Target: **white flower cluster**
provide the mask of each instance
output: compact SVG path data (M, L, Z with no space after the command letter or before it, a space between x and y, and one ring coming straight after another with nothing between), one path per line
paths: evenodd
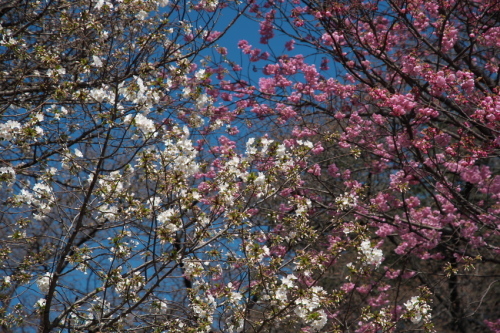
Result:
M43 294L47 294L49 291L50 285L52 278L53 274L48 272L44 275L38 278L36 282L39 289Z
M101 179L99 179L99 183L101 192L102 192L102 195L105 199L109 194L110 193L119 193L123 191L123 184L121 180L123 178L119 170L111 172L109 175L103 175Z
M100 9L104 6L106 5L107 6L110 8L114 7L113 6L111 1L107 0L98 0L96 1L95 2L95 7L96 9Z
M155 103L159 103L161 96L157 91L148 88L140 77L134 76L134 80L128 88L124 88L125 84L121 83L119 87L119 94L122 94L126 100L135 104L141 108L139 109L147 113L148 113Z
M307 140L298 140L296 141L298 145L304 146L310 149L314 148L314 145L311 141Z
M195 103L197 108L200 109L204 108L205 107L210 103L212 103L212 99L206 94L199 94L196 99Z
M291 274L288 275L288 276L281 279L282 283L282 285L286 286L288 288L294 288L295 286L293 281L298 279L297 278L295 275Z
M246 155L249 156L253 155L257 153L257 149L254 147L255 139L256 138L251 138L247 141L246 146Z
M194 313L200 318L207 319L207 321L212 322L213 320L213 314L217 306L217 303L213 295L206 293L204 298L197 296L193 299L192 304L192 308Z
M222 178L222 180L218 187L219 191L219 199L228 207L232 207L235 203L235 197L238 191L238 187L237 186L236 187L234 182L225 182Z
M265 137L264 137L260 139L261 149L260 153L255 146L255 138L249 138L249 139L246 144L246 151L247 159L251 160L252 158L253 160L253 155L255 155L258 153L262 154L262 155L266 154L274 141ZM277 148L276 153L278 157L283 157L286 151L286 147L284 145L280 144Z
M243 161L240 157L236 156L233 156L225 163L224 168L224 179L227 180L232 178L233 179L241 178L242 179L247 179L247 178L249 174L247 171L241 171L241 166Z
M205 120L198 114L196 113L192 113L189 117L188 122L189 126L193 128L201 127L205 124Z
M297 201L296 204L297 207L295 211L296 215L300 216L307 213L311 207L312 205L311 200L306 198L307 199Z
M206 94L205 93L201 93L193 92L193 90L190 86L185 86L182 91L182 93L183 97L187 99L193 97L194 97L197 109L202 109L208 105L209 104L213 102L212 98ZM206 76L205 69L201 69L195 73L195 78L199 81L200 81L204 80ZM219 125L217 128L220 127ZM216 128L211 128L214 129Z
M184 275L189 278L194 278L192 277L200 276L204 269L202 264L199 260L187 258L184 258L182 262L183 263Z
M11 284L12 280L10 276L4 276L3 278L2 287L6 288L11 286Z
M107 101L113 102L115 99L115 94L113 90L107 85L104 85L100 88L95 88L91 90L89 94L91 98L100 103Z
M220 119L218 119L213 122L211 122L209 127L210 131L214 131L220 128L224 125L224 121Z
M2 37L0 41L0 46L12 46L18 44L18 40L17 40L11 36L13 35L12 30L8 29L3 29L1 26L0 28L0 33L2 36Z
M274 293L274 299L280 302L281 302L282 307L285 307L288 299L288 292L285 286L281 285ZM263 299L265 299L264 297ZM275 303L274 301L273 303Z
M136 15L136 18L141 21L146 19L148 15L148 12L147 12L143 10L139 11Z
M62 106L50 105L46 110L45 112L47 113L51 113L52 114L54 119L56 120L60 120L61 118L61 116L65 116L69 114L72 109L68 110L66 107Z
M102 204L104 205L98 207L98 211L102 214L99 220L103 222L107 220L110 221L115 221L118 217L118 211L119 211L118 207L105 204Z
M337 210L343 210L348 209L354 207L357 203L357 197L351 193L345 192L344 195L339 195L341 196L337 197L335 202L337 206Z
M83 158L84 156L82 152L77 148L75 148L74 151L74 155L79 158Z
M139 113L134 116L130 114L125 117L124 119L124 123L129 124L133 122L135 126L147 135L153 133L156 129L156 127L154 121Z
M246 243L245 247L246 257L251 260L254 261L259 262L270 255L270 251L268 247L264 245L260 245L256 243L252 243L250 241Z
M165 140L165 149L163 153L166 159L172 161L172 166L173 170L178 172L186 177L186 178L191 176L198 172L200 166L196 163L195 159L197 155L197 152L189 138L190 133L188 128L184 125L183 132L180 138L175 141L171 140Z
M36 307L40 309L43 309L45 307L46 303L46 299L44 298L40 298L35 304Z
M411 320L414 324L418 324L424 318L427 322L430 318L430 313L431 307L423 300L419 296L414 296L404 304L408 311L410 312Z
M92 58L93 66L95 67L99 67L97 68L103 67L103 63L101 58L99 56L93 55Z
M384 259L382 250L376 248L372 248L369 240L364 240L360 245L359 252L364 256L364 260L366 264L373 265L377 267L379 266Z
M293 290L297 288L295 281L297 278L294 274L290 274L285 277L281 278L281 284L271 292L262 296L261 301L269 301L273 304L279 305L283 309L290 306L292 304L294 305L293 310L294 314L304 323L310 326L313 331L319 331L327 324L327 316L324 310L320 309L322 300L324 300L327 295L323 288L319 286L312 287L307 294L303 294L291 303L289 301L290 293L293 293Z
M237 304L242 300L243 296L241 293L237 292L231 292L229 296L229 299L231 303Z
M36 207L38 212L33 215L36 220L41 220L52 210L51 203L54 202L52 189L47 185L43 183L37 183L33 188L33 193L32 193L25 189L22 189L20 193L15 198L17 203L29 205Z
M276 150L277 157L281 158L281 157L285 156L286 150L286 148L284 144L279 144Z
M219 2L219 0L202 0L201 2L200 0L200 5L204 5L204 9L208 11L214 11L217 9Z
M254 180L254 185L258 186L259 187L263 187L266 183L266 178L263 172L258 172L258 174L256 178Z
M311 294L306 297L302 297L296 300L295 304L297 305L294 311L296 315L300 317L303 321L310 325L313 330L318 331L322 329L326 325L327 321L327 316L324 310L318 308L321 306L321 300L326 294L322 287L315 286L311 288Z
M282 307L286 307L287 305L288 297L288 290L296 288L296 285L295 285L293 280L295 280L298 278L292 274L290 274L286 277L281 278L281 285L274 291L274 295L273 300L278 301L280 302ZM263 300L270 300L271 298L269 294L264 295L260 298Z
M170 233L174 233L180 229L180 227L174 223L171 222L173 218L177 215L177 210L171 208L164 211L157 216L157 218L158 222L162 225L162 229L167 229Z
M14 139L15 135L19 133L22 128L21 124L19 122L11 120L8 120L8 121L2 124L0 124L0 139L3 139L8 141Z
M141 274L140 272L134 272L134 273L129 276L130 277L122 278L117 284L116 282L115 288L118 293L123 296L125 295L132 294L136 292L142 288L144 284L144 278Z
M60 68L53 69L49 69L46 71L46 75L49 77L55 78L59 78L58 77L66 74L66 69L63 67L58 67Z

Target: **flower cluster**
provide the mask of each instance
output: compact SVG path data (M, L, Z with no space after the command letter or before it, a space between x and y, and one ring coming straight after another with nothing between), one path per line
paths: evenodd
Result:
M372 248L370 240L365 240L363 241L362 241L359 247L359 251L362 256L362 260L368 265L372 265L378 268L384 259L384 258L382 250L381 250L377 248Z
M407 315L414 324L418 324L423 320L427 323L431 317L431 309L429 305L423 300L419 296L414 296L404 304L407 310Z
M494 303L500 294L494 287L499 238L500 170L498 163L500 104L498 86L500 31L490 14L500 11L497 0L462 1L459 6L447 6L436 0L395 2L380 1L308 2L306 7L298 1L220 1L62 0L58 2L26 1L22 11L10 7L2 12L0 88L0 187L1 226L0 251L3 299L2 328L23 330L110 331L250 331L392 331L407 324L429 332L434 324L476 325L487 317L486 326L493 330L497 325ZM241 39L234 54L225 42L218 18L255 15L261 50ZM423 284L437 294L409 298L405 292ZM268 43L277 34L288 36L280 52ZM479 280L477 291L467 285ZM28 312L40 318L23 318Z
M48 272L44 275L38 278L36 282L39 289L43 294L47 294L49 291L50 286L53 274Z

